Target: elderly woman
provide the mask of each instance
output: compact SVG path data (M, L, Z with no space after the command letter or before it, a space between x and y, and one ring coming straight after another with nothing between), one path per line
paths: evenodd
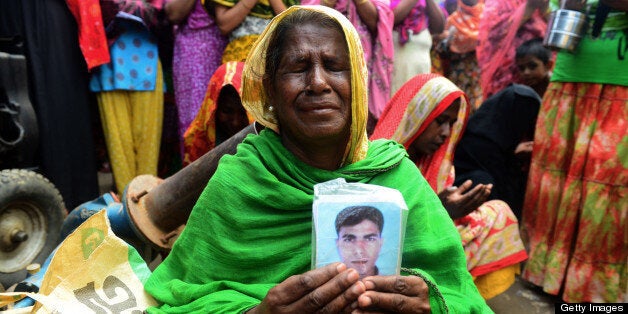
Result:
M160 307L147 309L151 313L183 312L224 313L295 313L368 311L406 313L444 312L448 309L457 313L490 311L474 286L466 267L460 238L437 197L398 144L387 140L368 142L365 130L367 115L366 69L358 34L346 18L335 10L319 6L293 6L274 19L253 48L243 74L243 104L265 128L257 135L250 135L239 145L236 155L225 155L194 208L187 225L168 256L147 281L145 289L161 303ZM339 262L311 270L313 185L341 177L350 182L370 183L397 189L403 194L409 209L402 265L404 269L402 276L372 276L360 279L357 271Z
M359 33L368 70L368 94L369 118L366 131L371 132L384 107L390 98L390 92L393 69L394 51L392 32L394 21L394 16L388 0L302 0L301 4L312 5L322 5L334 8L347 17Z
M455 150L466 124L470 108L466 95L448 79L436 74L422 74L414 77L401 87L388 105L374 131L372 139L383 138L392 139L404 145L410 158L414 162L433 189L437 192L450 216L453 220L461 236L467 260L467 266L484 298L488 299L506 290L514 281L520 262L528 258L519 234L517 219L507 204L499 199L485 202L491 191L492 185L479 184L472 188L472 180L467 180L456 187L452 186L454 175L452 164Z

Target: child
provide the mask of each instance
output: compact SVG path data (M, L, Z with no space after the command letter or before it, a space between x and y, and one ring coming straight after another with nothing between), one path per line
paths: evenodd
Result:
M515 61L518 71L518 82L522 84L530 87L536 91L538 95L542 98L549 83L549 79L551 74L551 69L553 66L553 62L551 52L549 49L542 45L542 38L535 38L525 42L516 49Z
M470 179L476 184L494 184L489 199L499 199L505 201L511 208L519 220L521 212L534 136L534 130L542 96L549 83L550 70L552 66L551 51L543 46L541 39L534 39L525 42L515 50L519 81L524 84L512 84L488 98L470 118L466 130L455 151L454 164L456 171L455 185L459 185Z

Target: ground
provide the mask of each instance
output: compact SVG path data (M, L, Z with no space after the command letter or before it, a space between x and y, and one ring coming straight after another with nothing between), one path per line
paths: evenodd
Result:
M544 293L539 289L517 277L515 283L505 292L487 301L488 304L496 314L551 314L555 313L554 308L554 303L561 302L559 298Z

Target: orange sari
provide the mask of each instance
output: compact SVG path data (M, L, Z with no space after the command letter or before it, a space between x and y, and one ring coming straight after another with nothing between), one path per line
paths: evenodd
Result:
M221 65L216 71L211 78L201 107L195 118L186 131L184 135L184 155L183 166L187 165L199 158L216 146L216 119L215 115L216 111L218 98L223 87L230 85L234 87L240 96L242 92L242 71L244 66L244 62L237 62L233 61ZM249 116L249 122L253 121Z

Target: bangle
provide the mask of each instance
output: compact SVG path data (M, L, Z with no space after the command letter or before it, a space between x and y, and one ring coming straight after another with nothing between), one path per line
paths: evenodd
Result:
M369 0L357 0L357 5L361 5L365 3L369 2Z
M252 7L247 6L243 0L242 0L238 2L243 4L242 5L247 9L250 10L252 10Z

